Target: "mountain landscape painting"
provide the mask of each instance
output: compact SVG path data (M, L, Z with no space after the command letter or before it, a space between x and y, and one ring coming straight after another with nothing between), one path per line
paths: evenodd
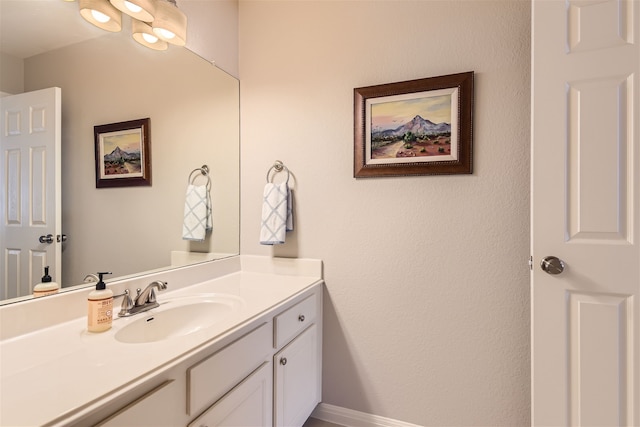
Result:
M135 186L151 186L150 118L144 118L122 122L94 126L95 148L96 188Z
M451 155L452 94L417 97L416 98L377 103L371 105L370 159L374 160L415 157L425 161L434 160L438 157Z
M142 171L141 154L141 135L139 130L124 132L115 132L111 134L103 136L103 173L105 177L117 175L140 176Z
M472 174L473 118L474 92L473 87L474 71L354 88L354 178L367 178L401 176L454 174Z

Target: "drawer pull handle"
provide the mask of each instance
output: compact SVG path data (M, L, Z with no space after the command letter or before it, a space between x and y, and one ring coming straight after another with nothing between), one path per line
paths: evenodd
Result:
M299 315L298 319L300 322L304 322L305 318L305 316L301 314L302 315Z
M283 356L280 360L280 364L283 365L283 366L287 364L287 359L284 357Z

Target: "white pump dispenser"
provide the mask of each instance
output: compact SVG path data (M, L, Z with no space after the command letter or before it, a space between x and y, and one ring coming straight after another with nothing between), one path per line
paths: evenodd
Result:
M41 283L36 284L33 289L33 297L39 297L54 294L59 291L59 287L58 283L52 281L51 277L48 273L49 269L49 265L44 268L44 275L41 280Z

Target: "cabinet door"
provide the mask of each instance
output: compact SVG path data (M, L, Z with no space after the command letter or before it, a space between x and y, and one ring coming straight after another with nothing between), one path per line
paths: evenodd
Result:
M266 362L212 406L204 413L192 422L188 427L212 427L216 426L233 427L266 427L272 425L272 362Z
M315 323L296 338L275 356L275 421L274 425L278 427L298 427L302 426L320 400L318 393L319 387L318 347L317 328Z

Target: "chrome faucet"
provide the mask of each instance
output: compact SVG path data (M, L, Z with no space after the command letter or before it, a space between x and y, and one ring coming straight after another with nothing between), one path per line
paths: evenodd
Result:
M158 288L160 290L165 290L167 287L167 282L163 282L158 280L151 283L142 291L139 289L137 289L137 295L135 301L135 307L139 307L144 306L147 304L157 304L156 299L155 288Z
M121 310L118 314L119 317L126 317L150 310L151 309L159 306L159 304L156 300L156 296L155 289L164 290L167 288L167 282L159 281L155 281L147 285L144 290L139 289L139 287L134 301L130 297L127 289L123 294L117 296L124 296Z
M84 283L98 282L99 280L98 276L95 274L87 274L83 280L83 284Z

